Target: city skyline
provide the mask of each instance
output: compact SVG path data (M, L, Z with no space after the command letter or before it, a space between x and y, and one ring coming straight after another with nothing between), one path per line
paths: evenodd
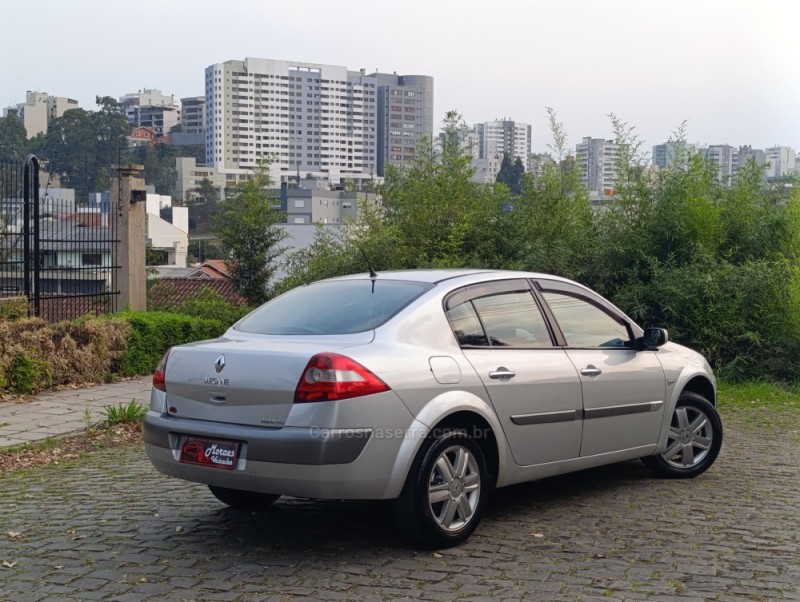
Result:
M788 0L767 0L756 7L740 1L693 3L681 0L655 7L630 0L516 3L502 2L487 6L473 2L425 4L411 0L400 7L379 6L357 0L345 3L300 0L286 6L237 0L224 4L180 1L166 4L143 0L136 6L139 14L158 15L157 26L148 27L131 15L127 22L110 13L99 0L80 0L68 4L45 0L35 5L11 4L3 10L8 23L20 23L0 39L0 63L4 75L0 89L0 105L6 107L23 101L27 89L77 99L83 108L93 110L95 95L118 97L145 88L155 88L179 98L204 94L204 68L234 57L257 57L345 65L349 68L433 76L434 80L434 128L437 132L446 111L458 110L469 125L504 118L532 124L532 151L545 152L550 141L545 106L553 107L568 133L570 149L584 137L613 138L608 112L635 127L646 151L665 140L686 119L688 142L704 145L800 146L800 82L792 75L800 58L800 40L791 30L800 17L800 7ZM22 24L33 25L38 37L48 43L33 43Z

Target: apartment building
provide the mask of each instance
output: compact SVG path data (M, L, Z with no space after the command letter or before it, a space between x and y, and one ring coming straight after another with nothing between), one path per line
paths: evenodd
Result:
M412 155L421 134L432 132L432 79L425 76L400 76L349 70L344 66L255 58L248 58L210 65L206 70L206 163L224 173L251 170L262 157L272 156L271 176L276 183L309 175L337 184L345 180L361 181L374 178L379 171L378 129L382 119L381 110L402 115L403 119L383 120L384 126L388 123L389 135L382 138L382 159L401 162ZM409 143L392 143L392 130L413 132L408 136L395 137ZM378 95L382 89L384 100L379 111ZM391 111L392 106L401 106L403 111ZM409 126L395 128L392 123Z
M207 179L218 192L220 200L226 197L226 190L233 189L239 184L245 181L248 175L246 172L232 172L224 173L214 167L197 165L195 157L176 157L176 185L174 193L174 197L183 201L187 200L188 195L199 190L203 180Z
M26 131L27 138L32 138L39 134L46 134L51 121L62 116L67 110L79 108L79 101L64 97L55 97L43 92L27 91L26 96L26 101L15 106L3 110L3 117L14 114L22 121Z
M371 76L376 79L378 95L377 114L377 174L383 177L385 165L392 164L400 166L408 164L414 157L420 144L425 140L432 143L433 123L433 78L429 76L376 73Z
M768 165L766 174L768 178L783 178L795 174L796 152L791 147L783 146L777 146L765 149L766 160Z
M177 145L205 145L205 96L197 96L195 97L187 97L181 99L181 122L179 131L174 131L170 136L170 143Z
M308 225L313 224L340 225L348 219L354 220L358 218L360 210L360 204L366 203L374 205L377 201L377 197L374 193L356 192L341 190L330 190L320 187L320 182L312 180L304 180L298 188L283 182L280 188L270 191L271 197L285 214L286 224L293 225Z
M170 134L172 129L181 123L181 107L175 101L174 96L164 95L159 89L143 89L135 93L127 94L119 98L119 103L132 127L144 127L154 131L158 139Z
M616 181L616 164L619 154L619 145L613 140L597 139L585 136L580 143L576 145L576 154L575 163L584 184L588 191L597 193L601 195L610 195L614 193Z
M661 169L666 169L678 166L682 167L686 167L689 158L695 150L695 145L680 141L667 141L665 143L653 146L652 155L652 165Z
M548 166L553 166L557 165L555 159L548 153L532 153L529 155L528 166L528 172L537 177L541 177Z
M749 145L742 146L739 146L735 154L735 159L733 171L732 183L736 181L739 171L745 167L750 162L751 162L758 166L764 166L767 161L766 153L760 149L754 149ZM766 174L764 174L762 179L766 180Z
M531 126L525 123L504 119L475 124L470 128L461 134L461 145L465 152L473 157L471 165L474 171L472 180L480 183L493 184L501 167L504 154L509 154L513 162L519 157L528 172L530 168L529 162L531 145Z
M711 145L702 150L702 157L715 167L717 180L724 185L730 185L734 177L734 169L738 162L737 151L733 146L726 144Z
M532 129L531 125L506 119L475 124L474 128L478 138L479 158L494 158L498 157L502 160L504 154L508 154L513 161L520 158L527 170L529 157L531 150Z

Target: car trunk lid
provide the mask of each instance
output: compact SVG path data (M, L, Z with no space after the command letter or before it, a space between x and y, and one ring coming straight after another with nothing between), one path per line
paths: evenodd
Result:
M165 375L168 412L173 416L224 423L277 428L283 426L293 405L296 386L310 358L319 351L340 351L348 347L369 343L373 335L372 331L353 335L333 336L301 336L245 335L240 338L223 338L173 348L170 352Z

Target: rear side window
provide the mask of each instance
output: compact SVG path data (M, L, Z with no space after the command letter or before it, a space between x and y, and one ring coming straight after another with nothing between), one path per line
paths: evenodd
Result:
M533 348L551 347L552 343L543 317L530 292L505 292L473 299L462 303L448 310L447 315L456 338L461 346L479 346Z
M244 332L281 335L348 334L366 331L379 327L417 298L434 286L430 283L410 282L393 280L365 279L322 282L294 289L260 307L237 324L234 329Z

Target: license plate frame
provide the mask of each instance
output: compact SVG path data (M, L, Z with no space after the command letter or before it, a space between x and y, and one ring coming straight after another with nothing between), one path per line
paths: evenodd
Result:
M181 443L179 462L189 464L227 470L235 470L241 447L240 442L221 439L213 439L204 437L186 436Z

